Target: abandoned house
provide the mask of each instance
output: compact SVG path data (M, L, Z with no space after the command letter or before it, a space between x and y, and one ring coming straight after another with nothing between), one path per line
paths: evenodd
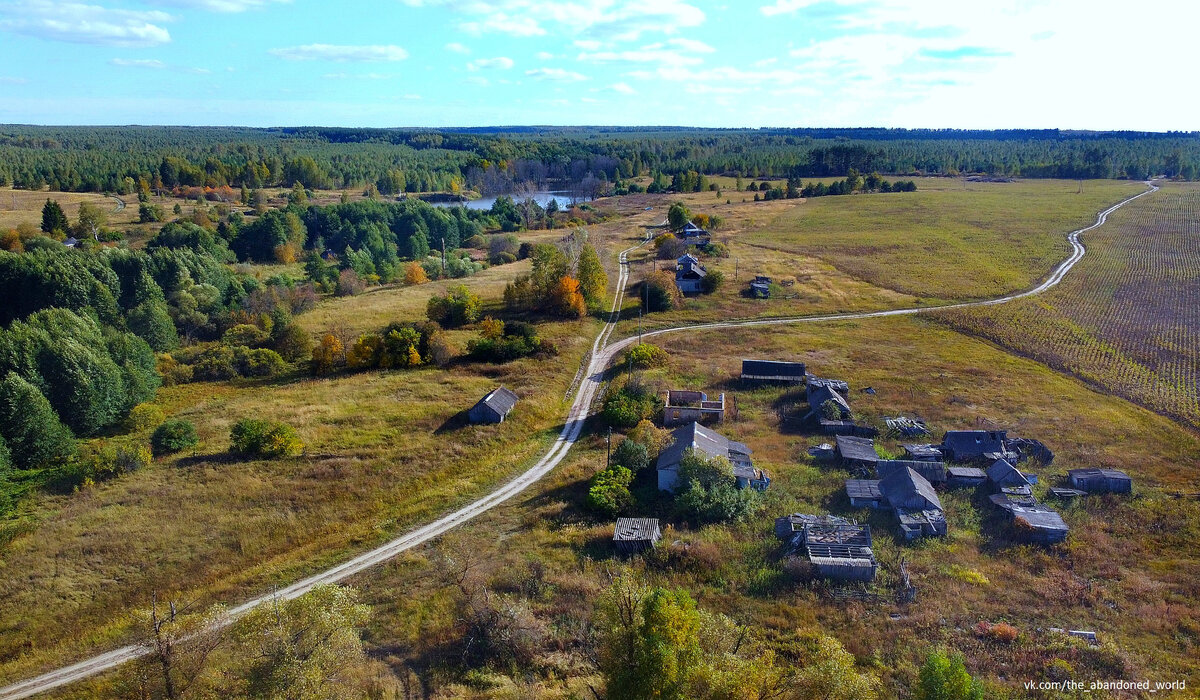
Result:
M1032 490L1031 482L1027 476L1016 468L1012 463L1004 459L998 459L986 471L988 480L994 488L1004 493L1018 495L1032 495Z
M873 471L879 459L872 439L861 437L837 435L835 439L837 453L842 462L849 467L854 468L856 467Z
M942 462L943 456L940 446L929 444L902 444L901 446L904 451L906 460L919 461Z
M894 470L908 468L916 472L932 484L940 484L945 482L947 478L946 466L940 462L932 462L912 460L879 460L876 465L877 477L883 479Z
M806 373L805 364L801 362L794 362L742 359L741 379L745 382L793 384L806 382Z
M675 277L676 285L683 294L699 293L702 291L702 283L707 274L706 269L693 254L688 253L677 259Z
M1049 466L1054 461L1054 453L1044 444L1039 440L1027 438L1008 438L1005 443L1006 449L1017 454L1019 461L1033 460L1044 466Z
M911 438L925 436L930 434L927 424L922 420L904 416L898 416L896 417L885 417L885 421L889 434L894 435Z
M672 444L663 451L657 462L658 489L673 493L679 481L679 464L689 449L707 458L721 457L730 460L738 488L751 488L764 491L770 484L769 475L763 470L754 467L750 458L751 450L745 444L731 440L694 422L675 429L672 434Z
M767 299L770 298L770 289L771 279L765 276L757 275L750 283L749 287L751 296L755 298Z
M1030 497L1010 497L1004 494L996 494L990 498L995 504L1010 514L1012 534L1014 538L1022 541L1051 544L1064 541L1070 529L1057 512L1037 502Z
M662 535L658 519L650 518L618 518L615 525L613 541L615 548L620 552L627 554L635 554L654 547L660 539Z
M1073 488L1091 493L1130 493L1132 489L1132 480L1125 472L1114 469L1094 468L1068 469L1068 480Z
M878 480L846 480L846 490L852 505L894 511L902 533L907 541L922 536L946 535L946 522L940 501L931 483L910 467L891 469L887 475Z
M840 518L814 518L811 522L804 522L798 545L804 547L804 553L817 575L831 579L853 581L874 581L878 565L872 549L872 539L869 525L862 525Z
M479 424L484 423L501 423L516 405L518 398L513 392L503 387L499 387L485 396L468 411L468 416L471 423Z
M685 239L692 238L709 238L709 232L692 222L687 222L680 232L680 236Z
M953 430L945 433L941 448L945 459L958 462L966 462L980 460L991 462L1001 459L1013 458L1017 456L1006 448L1006 431L968 430Z
M725 393L720 393L716 401L710 401L704 392L685 390L669 390L663 413L663 427L672 427L692 422L722 422L724 418L725 406Z
M987 480L987 473L977 467L951 466L946 469L946 484L948 488L974 488L983 485Z

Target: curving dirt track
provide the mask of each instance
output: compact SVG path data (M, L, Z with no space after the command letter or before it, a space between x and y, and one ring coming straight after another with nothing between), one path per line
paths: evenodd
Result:
M272 593L255 598L229 610L220 626L226 626L251 609L276 597L291 599L302 595L318 585L338 582L421 544L503 503L535 483L557 466L580 436L597 393L603 382L604 371L619 352L638 340L636 336L608 344L623 302L629 269L626 255L640 245L621 251L617 290L608 321L594 342L583 381L570 407L564 427L548 452L529 469L486 496L425 526L416 529L332 568L301 580ZM1159 188L1147 181L1147 189L1100 212L1092 225L1072 232L1067 236L1073 252L1042 283L1026 291L988 300L937 306L870 312L694 324L648 331L642 336L657 336L675 332L753 326L766 326L920 314L936 310L995 305L1042 293L1058 284L1086 253L1079 236L1104 224L1109 214L1132 201L1155 191ZM151 650L148 645L129 645L0 689L0 700L19 700L114 669L124 663L148 654Z

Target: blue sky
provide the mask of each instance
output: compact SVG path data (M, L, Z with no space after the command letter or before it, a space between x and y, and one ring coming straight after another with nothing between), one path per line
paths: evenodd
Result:
M875 126L989 128L1200 129L1200 93L1195 88L1194 30L1200 23L1200 4L1175 0L1136 5L1104 1L854 0L380 0L371 3L298 0L0 0L0 123L413 126L532 124L593 124L731 126Z

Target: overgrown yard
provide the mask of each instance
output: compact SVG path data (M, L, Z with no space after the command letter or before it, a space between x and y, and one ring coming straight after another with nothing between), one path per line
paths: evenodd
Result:
M753 448L755 461L774 477L757 516L742 524L693 527L670 516L669 500L657 500L650 475L637 478L634 490L643 501L633 514L667 516L671 523L655 556L624 561L612 555L612 523L581 510L587 479L604 465L604 442L599 436L583 442L559 470L518 502L469 523L441 543L355 578L376 610L367 638L397 674L417 673L437 697L569 697L595 683L586 642L594 602L614 575L630 570L656 584L684 586L708 609L726 613L782 646L804 633L832 631L866 668L885 680L885 697L904 697L928 649L942 643L965 652L970 671L988 680L990 697L1027 697L1019 682L1052 678L1063 659L1078 680L1155 677L1200 682L1196 563L1191 554L1200 527L1200 508L1192 501L1168 498L1165 491L1196 490L1200 438L1170 421L992 346L917 319L878 319L864 322L679 334L658 339L673 357L667 369L647 372L642 379L656 386L724 391L737 407L737 417L718 429ZM841 488L847 472L813 463L805 448L825 440L794 423L802 394L780 388L745 390L735 381L741 356L801 359L822 376L845 378L853 389L852 405L867 418L902 413L924 417L935 430L993 425L1045 441L1058 454L1053 466L1041 470L1039 491L1076 466L1115 466L1126 470L1137 480L1133 498L1100 497L1058 507L1073 530L1068 544L1048 549L1013 545L995 534L1000 524L983 498L964 491L944 495L951 533L945 540L910 545L897 542L890 517L850 508ZM795 512L834 512L870 520L882 568L875 592L894 592L901 558L908 560L919 593L909 606L840 600L824 584L793 581L784 571L771 530L774 516ZM468 579L532 615L521 623L542 645L528 675L493 666L463 685L447 670L460 667L462 623L457 580L464 570ZM1007 644L976 635L978 622L1011 622L1020 635ZM1050 627L1096 630L1099 648L1046 631Z

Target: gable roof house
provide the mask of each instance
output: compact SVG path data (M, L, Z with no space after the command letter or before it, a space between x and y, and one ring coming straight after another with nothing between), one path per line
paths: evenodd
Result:
M654 547L660 539L662 535L658 519L646 518L618 518L615 525L613 539L615 548L622 553L634 554Z
M516 405L518 398L515 393L503 387L499 387L491 392L481 399L468 411L468 416L471 423L479 424L484 423L488 424L501 423Z
M1130 493L1132 489L1132 480L1125 472L1114 469L1094 468L1068 469L1069 481L1072 487L1090 493Z
M764 490L770 485L770 478L766 471L754 467L750 457L752 451L745 444L730 440L724 436L697 423L693 422L682 426L673 431L671 445L664 450L657 460L658 489L673 493L678 485L679 479L679 464L689 449L707 458L722 457L731 462L737 487Z
M693 254L688 253L677 259L675 277L676 285L682 293L700 293L702 289L702 281L707 275L706 269Z
M1004 459L999 459L986 470L988 480L995 488L1003 493L1028 496L1032 494L1031 484L1028 478L1011 463Z
M990 500L1010 514L1012 534L1017 539L1024 541L1050 544L1064 541L1069 531L1069 527L1057 512L1029 498L1011 498L1001 494L996 494Z
M793 384L806 382L807 378L805 364L801 362L794 362L742 359L741 380L745 382L762 383L774 383Z
M846 489L852 505L891 510L895 512L902 534L909 540L926 535L934 536L946 534L946 521L940 501L931 483L910 467L892 469L880 480L846 480Z
M910 468L932 484L944 483L947 478L947 471L944 463L908 460L879 460L876 465L877 476L881 479L886 478L892 471Z
M680 235L685 238L702 236L706 238L709 234L708 231L689 221L684 226L680 232Z
M992 461L1010 458L1015 459L1016 455L1006 448L1007 431L965 430L952 430L945 433L942 445L942 451L947 460L962 462L978 460Z

